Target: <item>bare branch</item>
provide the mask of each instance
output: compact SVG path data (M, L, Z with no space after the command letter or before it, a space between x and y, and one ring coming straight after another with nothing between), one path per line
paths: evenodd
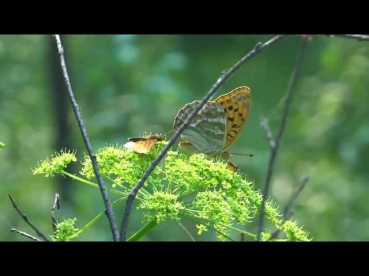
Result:
M257 236L257 240L260 241L261 232L262 232L265 209L265 203L268 196L270 185L271 178L274 170L276 157L278 152L279 147L286 125L289 111L292 100L294 90L296 81L306 47L308 40L308 36L303 36L300 51L293 69L291 75L287 91L287 95L281 123L277 138L275 143L275 147L271 151L267 172L266 180L264 189L262 202L260 212L259 226Z
M331 35L333 36L345 38L350 39L355 39L359 41L369 41L369 35L353 34L346 34L342 35Z
M260 124L263 128L269 143L270 149L270 150L274 150L276 146L276 144L275 142L269 126L268 123L268 119L266 118L261 117L259 120L260 122Z
M97 160L96 156L93 151L90 141L87 134L87 131L84 125L80 109L74 96L65 61L64 56L64 51L59 35L55 35L56 42L58 51L60 58L60 62L62 70L66 85L72 105L81 133L89 155L90 157L97 180L103 199L105 205L107 217L108 217L114 240L117 241L119 240L119 234L113 210L110 202L108 193L104 182L99 169Z
M31 235L25 232L19 230L15 228L11 228L10 230L11 232L15 232L21 235L31 239L35 241L43 241L39 239L38 238Z
M310 179L309 177L305 177L300 184L298 188L295 193L291 195L290 199L286 205L284 209L284 219L289 219L289 213L291 208L293 204L296 200L301 192L303 190L307 183Z
M310 179L309 177L305 177L302 181L298 187L298 188L295 193L291 194L291 196L284 208L283 215L283 220L282 225L288 220L292 217L292 213L290 210L292 206ZM280 232L280 230L279 229L272 233L272 234L270 239L274 239L277 238Z
M133 202L139 189L143 186L145 181L160 162L163 158L167 152L172 146L199 111L202 109L205 104L211 97L230 76L243 64L266 48L270 46L284 37L284 35L278 35L268 41L264 43L258 43L251 52L250 52L240 60L230 69L221 75L208 93L204 97L192 113L186 120L184 124L180 127L178 129L161 152L148 169L132 190L128 196L127 199L120 231L120 240L125 242L126 238L126 232L128 225L129 218Z
M51 213L52 227L55 235L56 229L56 227L57 221L55 217L55 209L60 209L60 198L58 193L56 193L55 196L54 202L52 207L51 209Z
M26 214L23 214L13 199L9 193L8 196L11 201L13 206L16 210L18 213L27 224L35 231L37 235L43 239L45 241L49 241L45 234L44 234L34 226L32 222L30 221L29 220Z

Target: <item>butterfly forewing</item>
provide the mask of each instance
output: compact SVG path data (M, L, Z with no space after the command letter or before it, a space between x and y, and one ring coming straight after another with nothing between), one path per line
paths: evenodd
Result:
M226 94L220 96L214 101L223 107L227 118L226 119L227 123L226 130L226 141L223 150L228 149L237 139L242 130L250 110L251 106L251 92L249 87L244 86L237 88Z
M223 107L215 102L209 101L204 106L194 118L183 132L181 136L185 142L181 145L192 151L196 149L197 152L201 152L210 155L215 155L220 154L225 144L226 126L226 118ZM179 112L174 121L173 129L177 130L185 121L198 105L200 101L195 101L184 106Z

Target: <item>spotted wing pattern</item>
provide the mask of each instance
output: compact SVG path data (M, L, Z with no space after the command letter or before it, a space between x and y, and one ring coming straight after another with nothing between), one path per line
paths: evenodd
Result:
M242 86L237 88L226 94L220 96L214 101L223 107L226 115L227 124L226 131L226 141L223 150L227 150L238 138L245 124L247 118L250 111L251 105L251 89L245 86Z
M230 159L230 154L226 151L238 138L245 123L251 107L251 89L245 86L241 86L226 94L220 96L214 101L208 101L183 132L181 136L183 140L179 145L193 153L200 152L212 156L222 155L224 159ZM201 101L195 101L182 107L175 118L173 126L175 130L182 126L189 115L193 112Z

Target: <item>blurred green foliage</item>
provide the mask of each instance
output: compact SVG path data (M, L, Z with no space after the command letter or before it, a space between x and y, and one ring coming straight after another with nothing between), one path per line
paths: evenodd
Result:
M369 240L369 209L365 207L369 196L367 164L369 157L369 124L367 103L369 99L369 43L335 37L314 36L306 51L297 83L290 114L278 157L270 195L282 208L304 177L309 176L310 180L294 206L294 216L314 240ZM169 138L173 133L172 122L179 109L188 102L201 98L213 85L223 70L228 69L255 46L256 42L270 40L270 35L82 35L62 36L71 82L94 150L107 144L124 144L128 137L141 135L145 132L166 134ZM55 193L59 192L55 179L32 175L31 169L41 160L60 150L55 148L55 107L52 103L52 90L48 49L53 40L47 36L26 35L0 36L0 139L6 146L0 153L1 199L0 234L1 240L25 240L25 238L10 232L12 227L34 234L11 206L6 194L10 194L35 225L48 235L52 234L50 212ZM241 135L230 151L236 153L254 153L254 157L235 155L232 159L249 178L254 180L256 187L263 189L269 155L269 146L259 122L261 116L267 117L274 136L279 127L285 94L290 76L300 45L300 37L290 35L261 53L242 66L219 90L216 97L242 85L252 88L253 99L251 112ZM100 191L71 182L71 203L64 203L61 193L61 209L56 212L57 218L77 218L75 227L80 228L103 209ZM185 231L174 222L167 222L153 230L144 240L190 240ZM80 161L86 151L73 113L70 108L66 114L71 132L69 137ZM83 235L83 240L112 240L108 220L104 217ZM133 210L128 231L132 232L142 223L142 212ZM193 223L182 222L198 240L215 240L215 233L209 233L199 238ZM120 225L124 203L114 208L117 220Z

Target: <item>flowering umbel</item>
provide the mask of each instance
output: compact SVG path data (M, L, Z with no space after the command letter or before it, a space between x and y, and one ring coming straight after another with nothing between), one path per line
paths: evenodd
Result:
M232 234L239 232L254 240L257 236L244 230L247 225L257 218L262 200L262 194L254 189L252 181L239 172L229 170L226 163L220 159L214 158L210 159L201 154L188 155L179 151L169 151L164 159L153 171L137 194L136 199L138 203L137 208L143 210L143 220L144 226L133 235L129 240L137 240L153 227L169 219L179 222L184 219L195 220L199 235L210 229L214 230L220 240L232 240ZM149 152L143 154L128 150L121 146L110 145L99 149L96 155L100 170L107 183L109 191L119 195L124 200L165 145L167 141L158 141ZM89 156L85 155L80 172L81 177L70 174L64 170L69 162L75 162L75 152L63 151L50 160L40 162L39 167L34 170L34 174L43 173L47 176L52 176L58 173L74 178L82 183L97 187L90 179L94 178L94 172ZM273 230L278 229L285 234L285 238L279 240L300 241L309 241L308 235L305 231L298 227L297 223L290 220L284 222L275 204L269 199L266 205L266 218L275 226ZM262 240L269 240L271 236L271 230L266 229L262 234Z

